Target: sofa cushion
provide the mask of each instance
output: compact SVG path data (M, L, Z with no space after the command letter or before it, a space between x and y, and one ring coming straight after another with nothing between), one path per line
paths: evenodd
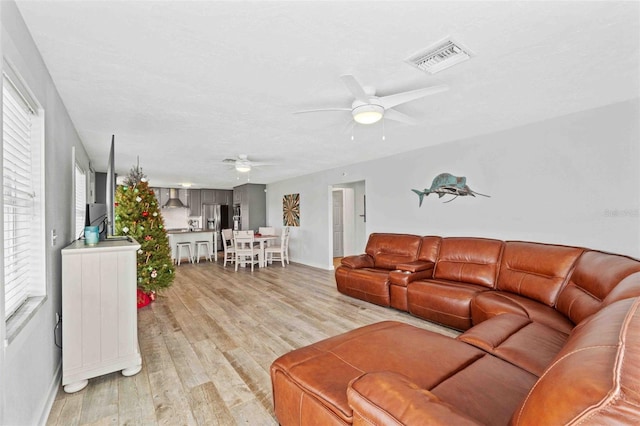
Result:
M480 323L456 338L473 345L504 360L509 362L539 377L544 371L566 342L568 335L545 325L534 322L524 316L511 314L503 314Z
M461 413L454 407L442 401L431 392L418 386L409 378L396 373L386 371L365 374L355 379L351 382L347 391L348 401L353 410L353 426L390 425L452 425L461 426L480 425L477 421Z
M472 323L475 325L494 317L502 314L509 313L520 315L555 329L564 333L569 334L575 325L565 316L553 308L526 297L507 292L497 291L486 291L478 294L471 302L471 309Z
M456 329L463 330L470 328L472 324L470 306L471 300L479 293L490 289L483 286L452 281L431 279L416 281L409 284L407 288L407 306L410 313L421 318L439 323Z
M482 425L506 425L516 408L537 380L536 376L505 361L491 355L486 355L461 369L436 386L429 390L442 401L457 408L461 413L476 420ZM445 353L440 357L447 357Z
M390 306L389 278L388 280L389 271L385 270L370 268L353 269L341 266L336 269L335 277L338 291L349 296L357 298L365 301L383 306Z
M431 263L435 263L437 259L442 239L442 237L436 236L423 236L421 242L420 249L418 255L418 261L425 261Z
M502 241L489 239L475 238L450 237L442 239L434 272L434 278L480 285L494 289L503 245Z
M496 289L528 297L550 306L554 306L558 295L577 259L584 250L580 248L527 242L510 241L505 243Z
M374 259L374 267L390 270L395 269L397 264L416 261L417 259L422 237L416 235L402 234L394 234L372 233L368 240L365 252Z
M575 328L564 346L515 412L511 420L511 425L572 424L637 424L640 417L640 326L640 298L634 298L615 302L592 315Z
M411 378L414 383L424 389L430 389L458 371L482 357L484 352L470 345L436 333L406 324L392 321L386 321L357 329L290 352L275 360L271 367L275 412L280 424L300 424L299 419L307 419L309 424L335 424L337 419L347 424L352 422L352 411L347 400L347 388L352 380L367 372L391 371ZM312 411L312 418L307 410Z
M597 311L602 307L605 299L616 286L628 276L640 271L640 262L629 257L594 251L589 251L582 254L577 263L566 286L562 289L556 304L556 309L563 313L576 324ZM636 280L636 291L627 295L627 297L640 295L640 280Z

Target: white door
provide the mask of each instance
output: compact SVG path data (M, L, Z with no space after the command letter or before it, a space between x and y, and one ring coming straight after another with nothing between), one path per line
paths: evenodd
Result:
M332 191L333 203L333 257L342 257L344 254L344 234L343 211L343 190Z

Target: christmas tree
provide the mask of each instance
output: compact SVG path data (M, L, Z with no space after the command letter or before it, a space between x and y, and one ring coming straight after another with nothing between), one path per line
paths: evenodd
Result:
M137 255L137 288L153 299L156 293L170 286L174 279L174 269L172 261L170 248L163 220L157 200L152 189L150 189L141 168L137 165L131 169L123 184L117 187L115 198L115 234L129 236L135 239L141 246Z

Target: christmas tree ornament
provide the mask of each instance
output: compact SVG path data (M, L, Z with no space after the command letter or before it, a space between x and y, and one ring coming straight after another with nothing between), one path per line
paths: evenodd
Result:
M138 196L139 197L137 197L134 199L138 202L142 201L142 198Z

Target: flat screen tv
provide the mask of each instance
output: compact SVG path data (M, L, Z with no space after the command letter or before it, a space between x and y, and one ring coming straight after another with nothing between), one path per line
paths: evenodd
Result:
M112 137L109 158L107 166L106 189L106 205L107 225L106 233L107 237L111 237L115 235L115 202L116 180L116 175L114 165L114 134Z

